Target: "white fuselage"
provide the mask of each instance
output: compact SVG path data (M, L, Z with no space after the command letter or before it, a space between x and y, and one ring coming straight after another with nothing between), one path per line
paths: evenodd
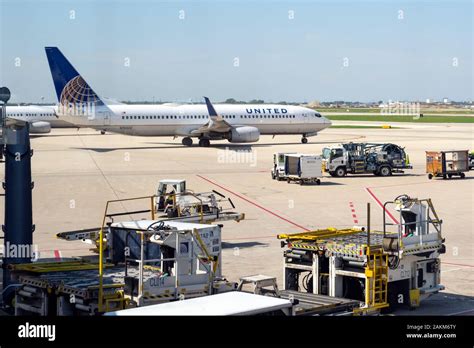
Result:
M9 118L27 122L32 124L36 122L46 122L50 124L52 128L61 127L75 127L70 123L66 122L65 120L59 119L56 115L57 106L38 106L34 105L28 106L14 106L8 105L6 108L6 116Z
M88 110L82 114L74 110L58 112L58 116L66 121L82 127L87 127L124 134L144 136L200 136L192 132L207 124L210 120L206 105L120 105L97 106L92 112ZM244 126L250 126L258 128L260 134L315 134L331 125L330 121L313 110L299 106L283 105L253 105L215 104L215 110L228 123L233 127Z

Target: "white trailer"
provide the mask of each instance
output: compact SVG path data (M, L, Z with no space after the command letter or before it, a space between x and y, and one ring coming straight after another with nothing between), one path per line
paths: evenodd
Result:
M321 156L310 154L285 154L285 176L288 183L295 181L302 185L308 183L316 183L318 186L320 183L320 179L318 179L322 177L322 160Z

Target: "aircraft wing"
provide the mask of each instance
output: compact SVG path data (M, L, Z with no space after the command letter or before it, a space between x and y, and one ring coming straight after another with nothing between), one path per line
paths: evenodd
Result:
M191 134L200 134L212 132L216 132L221 133L227 132L233 127L229 123L225 121L221 115L218 115L214 107L208 98L204 97L208 111L209 116L209 120L206 124L201 127L197 129L192 131Z

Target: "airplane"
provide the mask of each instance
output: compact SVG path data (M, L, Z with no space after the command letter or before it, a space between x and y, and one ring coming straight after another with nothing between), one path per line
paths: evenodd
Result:
M46 53L58 100L58 116L66 121L81 127L97 128L103 134L107 131L129 135L146 136L164 136L183 137L182 144L186 146L193 146L193 138L199 138L199 147L210 147L210 141L226 139L232 143L246 143L257 142L262 134L276 135L281 134L302 134L301 143L308 143L307 137L316 135L320 131L330 126L331 122L316 111L300 106L262 104L258 105L212 104L208 97L204 97L206 105L177 105L173 104L153 105L141 105L109 104L106 99L99 97L86 81L76 70L57 47L45 47Z
M40 106L36 105L24 106L12 106L10 105L6 107L6 118L14 121L26 122L30 124L30 133L35 134L41 134L50 133L52 127L73 127L75 126L63 120L59 119L56 113L57 107L55 106Z

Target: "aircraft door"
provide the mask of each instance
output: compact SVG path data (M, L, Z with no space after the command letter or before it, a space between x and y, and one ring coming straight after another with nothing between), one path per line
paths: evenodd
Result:
M103 124L106 125L110 125L111 121L112 114L108 111L105 111L103 114Z

